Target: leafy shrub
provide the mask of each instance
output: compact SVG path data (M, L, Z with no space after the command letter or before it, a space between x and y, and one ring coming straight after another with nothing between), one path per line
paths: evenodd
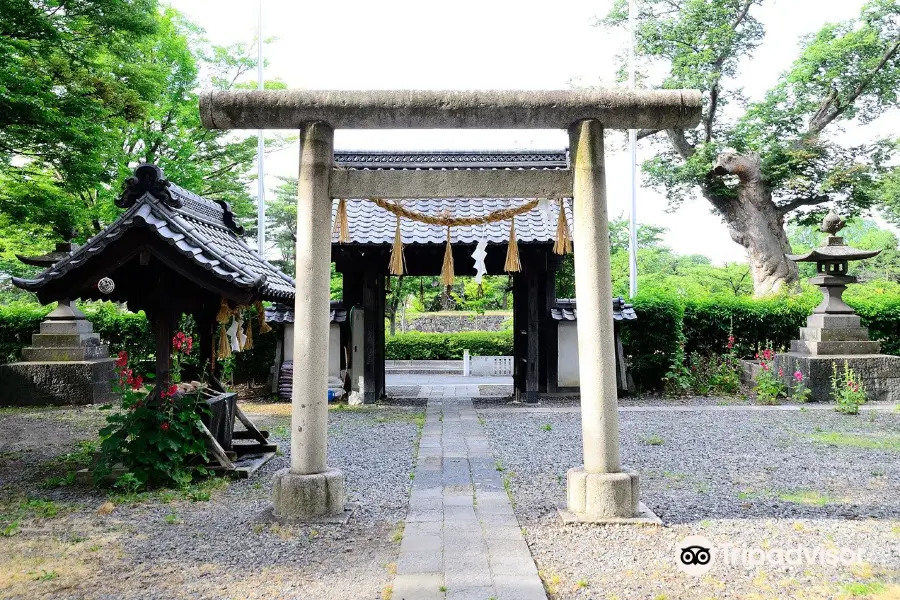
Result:
M664 378L671 367L679 347L684 311L683 307L679 301L667 297L639 294L633 301L638 320L625 323L621 327L624 351L627 357L630 357L631 372L637 386L646 389L655 389L660 387Z
M468 349L471 356L508 356L513 354L513 337L511 331L493 332L424 333L420 332L410 332L398 334L385 340L385 355L387 359L398 360L443 360L462 359L464 350Z
M839 372L836 365L832 362L832 376L831 380L832 396L837 404L836 411L846 414L855 415L859 413L859 407L866 402L867 396L865 386L845 360L843 371Z

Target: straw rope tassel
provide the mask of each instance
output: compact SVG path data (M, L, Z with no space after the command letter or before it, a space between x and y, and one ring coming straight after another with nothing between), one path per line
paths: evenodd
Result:
M572 245L572 241L568 226L565 210L564 199L559 199L559 215L556 234L556 240L553 248L553 252L558 255L571 254L573 250Z
M261 301L257 300L254 305L257 312L257 316L259 321L259 334L265 334L272 331L272 329L266 321L265 310Z
M449 226L447 229L447 240L441 275L441 280L444 286L448 287L452 286L454 279L454 267L451 243L451 230Z
M231 310L226 299L222 298L221 301L219 310L216 317L216 321L219 323L224 324L232 314Z
M346 203L346 199L340 199L339 202L334 225L333 232L338 232L338 242L341 244L348 243L350 240Z
M508 250L505 263L504 270L509 273L521 271L521 266L515 231L515 221L513 217L511 221L508 245Z
M405 263L401 233L401 228L400 217L397 215L396 222L396 227L393 245L391 250L390 269L390 274L399 276L404 274L405 270Z
M229 342L227 337L226 329L223 323L220 327L219 345L217 354L218 358L222 359L226 359L231 356L231 350Z

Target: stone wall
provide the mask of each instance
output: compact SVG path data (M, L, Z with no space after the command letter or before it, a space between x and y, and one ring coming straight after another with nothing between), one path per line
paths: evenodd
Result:
M405 330L434 333L450 333L472 331L499 331L504 329L504 324L511 326L511 315L501 314L487 314L483 315L463 314L456 315L443 313L437 314L427 313L422 314L407 318Z

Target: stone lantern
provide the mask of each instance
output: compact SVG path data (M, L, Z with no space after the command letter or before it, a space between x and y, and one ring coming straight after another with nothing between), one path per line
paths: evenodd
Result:
M808 318L806 327L801 327L799 339L792 340L790 353L776 355L775 366L783 368L786 373L792 373L798 369L803 373L813 401L826 401L830 400L832 368L833 363L841 370L846 361L865 383L871 400L900 401L900 357L880 355L880 342L869 340L868 329L861 326L860 317L844 302L842 295L848 285L856 282L856 277L847 274L849 261L868 259L879 254L881 250L861 250L846 245L843 237L837 235L846 222L832 212L823 219L822 231L829 234L825 245L803 254L785 256L796 262L816 262L817 274L808 281L819 287L823 294L823 300Z

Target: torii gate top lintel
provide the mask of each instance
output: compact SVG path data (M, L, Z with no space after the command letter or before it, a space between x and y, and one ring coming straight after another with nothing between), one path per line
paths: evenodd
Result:
M200 113L204 126L211 129L297 129L304 123L325 122L335 129L447 129L464 128L487 129L565 129L582 120L597 119L607 128L689 129L699 124L702 108L700 92L695 90L609 90L487 90L465 91L389 90L279 90L253 91L206 91L200 97Z

